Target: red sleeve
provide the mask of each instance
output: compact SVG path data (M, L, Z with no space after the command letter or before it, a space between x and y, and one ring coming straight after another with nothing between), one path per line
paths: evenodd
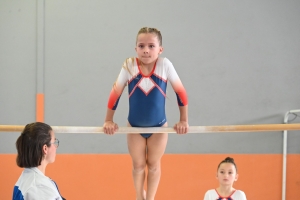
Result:
M180 106L184 106L188 105L188 100L187 93L184 87L181 84L181 87L177 88L174 90L176 94L177 98L178 105Z
M113 88L110 93L108 103L108 108L113 109L111 110L116 110L119 100L121 95L118 95L116 91L113 89L115 88Z

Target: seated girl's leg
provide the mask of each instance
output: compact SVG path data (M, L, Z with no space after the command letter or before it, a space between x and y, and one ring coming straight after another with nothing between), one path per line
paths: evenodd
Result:
M151 137L147 139L147 165L148 169L147 182L147 200L154 200L155 195L159 184L161 173L161 168L160 166L161 158L164 154L167 143L168 138L168 134L166 133L156 133L151 136ZM168 125L163 125L166 126Z
M141 200L145 199L144 188L145 175L146 159L146 139L144 138L139 134L127 134L128 149L132 159L133 167L132 173L134 182L134 188L135 186L137 200Z

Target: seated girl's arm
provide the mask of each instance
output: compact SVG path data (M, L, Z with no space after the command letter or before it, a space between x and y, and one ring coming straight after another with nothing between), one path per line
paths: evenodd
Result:
M245 200L247 200L245 193L242 191L241 195L242 193L242 198L240 199Z
M204 200L211 200L209 196L209 192L208 191L205 193Z

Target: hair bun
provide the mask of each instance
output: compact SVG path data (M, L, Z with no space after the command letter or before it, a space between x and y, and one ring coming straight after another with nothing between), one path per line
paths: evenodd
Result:
M230 157L226 157L224 161L229 162L234 162L234 159Z

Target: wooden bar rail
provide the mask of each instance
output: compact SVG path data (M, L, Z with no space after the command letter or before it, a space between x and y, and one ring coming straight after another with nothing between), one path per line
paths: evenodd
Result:
M188 132L189 133L212 133L233 132L259 132L282 131L287 130L291 131L300 130L300 124L260 124L256 125L236 125L214 126L190 126ZM115 133L177 133L173 128L169 127L120 127ZM103 133L103 127L74 126L51 126L55 133ZM0 125L0 132L22 132L25 126L23 125Z

